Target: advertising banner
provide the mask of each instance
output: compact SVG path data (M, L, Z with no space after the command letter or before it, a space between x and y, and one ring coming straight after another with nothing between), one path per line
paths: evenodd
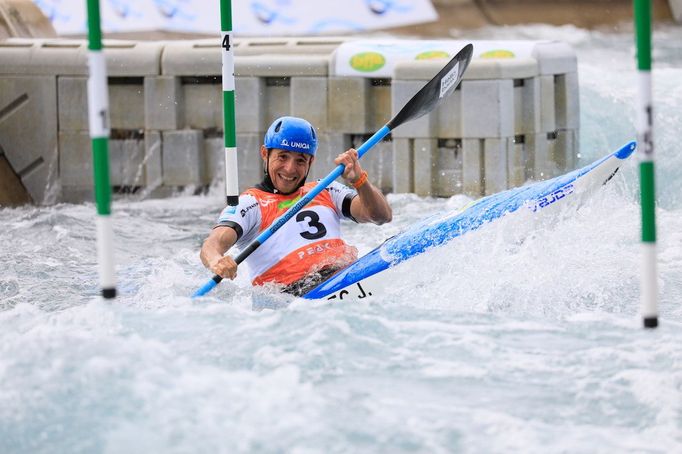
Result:
M437 14L430 0L232 0L233 28L236 36L315 35L357 32L422 23L437 20ZM220 0L100 0L103 32L162 31L174 31L210 34L220 30ZM60 35L86 34L85 0L33 0L48 17Z
M449 40L445 41L429 40L405 40L391 39L373 40L355 40L340 44L335 53L334 74L341 76L356 76L374 78L392 78L396 63L404 61L439 59L448 60L458 53L469 41L463 41ZM533 52L538 42L534 41L474 41L474 58L503 59L529 58L533 57Z

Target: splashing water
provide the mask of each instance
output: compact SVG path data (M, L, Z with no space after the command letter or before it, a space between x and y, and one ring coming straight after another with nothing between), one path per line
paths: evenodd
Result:
M636 160L580 208L570 207L552 219L507 218L413 260L404 268L405 284L369 304L291 303L286 310L252 311L253 290L242 272L235 283L223 283L206 299L194 303L187 296L211 275L199 263L198 250L220 209L222 196L179 196L170 200L120 201L114 204L120 298L110 303L98 299L93 205L0 209L0 452L210 453L255 452L678 452L682 450L682 310L682 180L677 176L682 157L676 144L682 118L682 28L659 29L655 35L654 97L658 179L659 267L662 327L646 333L638 325L639 206ZM530 26L484 29L469 38L567 40L578 52L581 93L581 166L634 138L635 77L632 37L628 34L593 32L567 27ZM364 253L413 222L435 212L460 208L470 201L464 196L442 199L391 194L396 221L383 227L344 224L346 238Z

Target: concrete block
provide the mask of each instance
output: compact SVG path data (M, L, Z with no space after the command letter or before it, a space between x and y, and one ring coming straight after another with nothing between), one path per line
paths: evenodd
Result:
M87 77L88 72L87 63L87 40L81 40L57 38L58 39L47 39L25 40L17 44L22 45L24 49L19 52L19 45L9 49L4 46L0 49L0 63L10 59L15 63L2 72L29 75L47 75L82 76ZM106 59L107 73L109 77L139 77L159 74L160 59L164 44L160 42L140 41L104 40L104 54Z
M367 171L369 180L378 188L385 192L391 192L393 185L393 150L392 141L384 140L377 144L363 156L361 163L363 170ZM355 136L351 137L351 145L356 149L360 147L365 140L369 138L366 134L362 136ZM340 152L348 148L343 148L345 149L335 152L334 157ZM329 171L334 168L333 164L329 167Z
M91 143L88 132L61 132L59 136L60 147L59 162L62 200L69 202L79 203L92 200L93 186L94 182ZM151 186L146 178L145 145L145 139L141 138L109 141L109 172L111 185L115 187L132 187Z
M384 126L393 116L392 111L393 107L392 88L390 81L381 79L370 80L369 93L369 98L367 102L369 121L367 125L368 129L366 132L372 134Z
M579 95L578 76L576 72L556 75L554 78L555 84L555 99L556 127L558 130L565 129L578 129L580 124L579 101Z
M564 173L575 169L577 166L579 150L579 135L578 130L574 129L569 130L558 130L557 137L554 146L555 146L554 155L560 173Z
M184 112L185 102L181 82L179 77L167 76L157 76L144 78L144 115L145 129L160 130L166 130L181 129L184 125Z
M143 130L145 126L145 103L142 77L138 78L132 83L127 79L110 78L109 87L110 124L112 129L124 129ZM87 78L62 76L57 78L59 109L60 130L69 131L88 131Z
M436 117L437 121L436 137L462 137L462 118L470 113L462 111L462 91L458 89L447 98L431 115Z
M473 197L479 197L484 195L484 169L483 140L479 139L462 139L462 179L463 193Z
M145 132L145 140L144 147L145 151L144 160L144 181L147 189L154 190L163 184L163 165L162 161L163 143L160 131L151 131L149 130Z
M25 76L34 75L27 71L31 64L32 52L36 44L36 40L24 38L13 38L3 37L0 41L0 74L5 75Z
M535 45L531 55L537 60L538 70L541 75L547 75L562 74L577 71L577 57L575 52L569 44L557 41L550 41L546 42L540 42Z
M57 78L59 127L60 131L87 131L89 127L88 122L87 77L58 76Z
M432 113L406 123L392 131L393 138L427 138L435 136L438 123L438 116L436 112ZM392 105L393 105L391 117L395 116L404 106L424 85L427 81L417 80L419 81L409 81L395 80L392 86ZM389 117L385 122L391 119Z
M0 61L6 61L7 56L11 58L3 72L9 73L40 76L71 75L87 76L87 42L83 40L39 39L37 40L25 40L22 44L28 43L30 45L19 53L17 49L0 49Z
M465 80L482 80L511 79L528 78L537 76L539 71L538 62L532 58L517 57L512 59L495 59L479 58L473 59L464 76Z
M183 97L185 101L185 106L184 117L185 127L191 129L212 129L223 130L223 102L222 87L219 80L211 80L190 78L183 80L182 87Z
M146 184L144 163L145 153L145 144L143 136L138 138L121 140L113 140L109 141L109 163L111 185L115 187L139 187Z
M235 80L235 95L236 123L237 133L254 133L266 130L269 124L266 124L265 115L265 79L258 77L237 77Z
M204 141L202 132L195 130L184 130L180 131L166 131L162 132L163 142L163 151L162 164L164 185L170 186L202 185L207 183L205 168Z
M508 175L508 183L510 188L522 186L528 178L526 169L527 167L528 160L526 156L526 150L525 143L521 142L518 143L514 142L508 151L507 159L508 167L507 171Z
M414 175L412 169L414 158L414 139L393 138L393 146L393 186L392 191L395 193L409 193L414 191Z
M66 203L80 204L86 202L95 202L94 187L92 186L62 186L61 190L60 199L61 202Z
M352 146L352 137L348 134L324 132L318 130L318 148L314 164L310 172L309 181L323 178L327 176L336 166L333 161L339 154ZM366 159L370 156L369 154L362 158L361 164L364 168L366 164ZM344 183L340 177L337 181Z
M523 136L523 143L516 144L519 145L523 148L523 153L525 165L524 168L525 177L525 181L534 180L536 179L535 174L535 160L534 151L531 146L528 136Z
M259 151L262 140L262 134L259 133L255 134L237 134L238 159L238 184L240 192L252 187L262 180L263 172L263 166ZM207 178L210 183L220 185L224 191L225 171L224 173L225 163L224 139L220 137L213 137L205 140L205 157L207 168Z
M369 96L370 80L362 78L340 77L331 77L329 80L329 92L328 103L329 109L328 118L329 124L334 126L337 131L342 131L351 134L360 134L367 133L369 128L368 123L368 119L370 115L370 107L368 101Z
M418 138L414 140L414 159L413 163L414 181L414 191L417 195L424 196L434 196L433 189L437 171L437 161L438 143L437 139L420 139Z
M291 115L305 118L315 125L315 127L324 130L329 130L330 126L327 119L328 105L327 106L328 81L326 77L292 77L290 84L290 111Z
M145 111L144 78L127 79L117 78L109 78L109 85L110 120L112 129L145 130Z
M264 172L263 162L260 155L260 147L263 142L264 131L250 134L238 134L237 139L238 146L239 186L241 191L253 186L262 180ZM223 156L221 169L224 168L224 151L221 156ZM222 179L224 182L224 175Z
M36 194L35 198L42 194L42 199L33 198L35 204L50 205L58 202L60 195L59 172L59 153L56 145L52 150L45 150L42 156L44 160L39 164L24 170L21 175L22 182L30 194Z
M433 195L440 197L449 197L453 195L462 193L463 189L462 179L462 150L461 141L453 139L447 139L441 146L440 143L437 151L436 172L434 180Z
M289 114L291 106L291 97L290 80L287 78L274 78L266 80L265 95L264 99L265 107L265 118L267 127L277 118Z
M555 101L554 75L539 76L540 90L540 113L539 118L540 124L538 132L543 133L554 132L557 128L556 122Z
M533 167L532 176L533 180L539 181L548 179L560 174L558 169L553 154L555 148L554 143L555 139L554 134L540 133L538 134L530 134L525 137L526 148L527 152L532 156Z
M513 136L514 122L513 80L476 80L472 81L464 80L462 84L462 111L467 113L462 117L462 137L467 139L474 138L493 138Z
M13 170L19 177L35 203L40 204L49 203L52 197L50 192L55 185L58 175L55 162L58 148L57 86L55 77L24 77L6 76L0 79L0 147Z
M239 56L268 54L269 55L278 55L289 54L320 55L325 56L331 54L338 46L344 42L355 39L351 37L338 37L322 36L300 37L243 37L235 39L235 55ZM215 39L210 41L215 43Z
M221 43L218 37L211 40L194 41L188 40L181 40L164 43L164 48L160 64L161 74L171 76L212 76L222 74Z
M328 56L322 55L307 55L303 54L295 55L271 55L241 55L235 58L235 76L279 77L285 76L290 77L327 77L329 73L329 67L330 61Z
M513 150L510 146L512 142L507 138L499 139L485 139L484 144L484 191L485 195L493 194L504 190L508 188L508 153Z
M393 172L394 164L392 141L383 141L377 144L371 155L367 155L362 159L367 159L367 167L372 176L372 183L385 193L392 192L394 184L393 181Z
M394 80L413 81L421 81L424 83L432 79L443 67L446 61L442 60L395 60L392 76Z
M520 135L529 134L541 132L541 90L539 78L535 77L534 78L520 79L521 85L515 84L514 91L514 98L515 120L514 135Z
M211 185L217 184L222 186L224 192L225 176L225 162L224 139L221 137L206 138L204 144L204 157L206 165L206 176ZM244 163L240 161L239 147L238 149L238 166L241 167ZM241 179L239 179L239 183L241 184Z
M109 77L136 77L155 76L160 75L161 61L161 56L167 43L156 41L137 41L105 40L103 49L107 62L107 73Z
M90 188L94 185L91 140L87 131L60 131L59 136L59 177L61 182L62 188Z

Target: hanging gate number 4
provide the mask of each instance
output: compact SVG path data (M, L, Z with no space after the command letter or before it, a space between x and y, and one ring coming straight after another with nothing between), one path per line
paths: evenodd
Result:
M225 50L229 52L231 48L230 38L230 34L226 34L223 39L221 47L225 49Z
M296 219L297 222L302 222L307 220L308 226L316 231L306 231L299 233L303 238L309 240L313 240L321 238L325 236L327 232L325 227L320 221L319 215L314 211L306 210L308 211L302 211L297 214Z

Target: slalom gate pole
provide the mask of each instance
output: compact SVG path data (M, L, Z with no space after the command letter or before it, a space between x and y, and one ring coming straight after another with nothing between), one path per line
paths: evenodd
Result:
M88 91L89 130L92 143L94 178L94 189L98 215L97 224L97 243L99 270L99 276L102 296L106 299L115 298L116 294L115 269L113 255L113 229L111 215L111 190L109 174L108 140L109 136L109 108L106 63L102 50L99 0L87 0L88 32L88 62L89 74L87 86Z
M238 176L238 165L236 139L235 92L234 69L234 47L232 31L232 15L231 0L221 0L220 6L221 16L221 33L222 63L223 110L224 145L225 155L225 185L227 206L238 206L239 197Z
M658 313L657 302L658 296L656 254L655 188L652 105L651 62L651 24L652 8L650 0L634 0L634 13L637 53L638 78L639 82L637 113L637 133L641 151L639 168L640 172L642 223L642 254L641 295L641 313L644 328L654 328L658 326Z

